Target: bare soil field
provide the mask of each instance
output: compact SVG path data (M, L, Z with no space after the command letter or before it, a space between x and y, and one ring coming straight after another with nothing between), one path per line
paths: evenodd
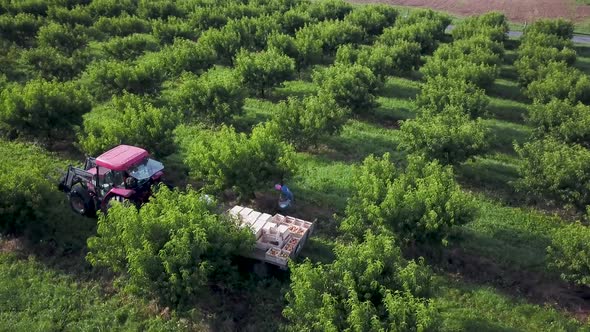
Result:
M562 17L577 21L581 21L590 18L590 6L576 4L575 0L352 0L352 2L359 3L381 3L393 5L424 7L445 11L460 15L468 15L479 14L491 11L500 11L505 13L509 20L516 22L530 22L540 18L553 18Z

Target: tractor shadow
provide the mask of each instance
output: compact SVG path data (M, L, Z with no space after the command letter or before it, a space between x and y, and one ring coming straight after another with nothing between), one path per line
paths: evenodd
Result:
M110 283L112 275L108 272L95 270L86 259L87 250L87 239L96 234L97 219L84 217L75 214L66 204L56 207L62 210L60 218L55 220L48 218L45 224L37 224L29 227L21 234L17 236L7 236L0 239L0 252L10 253L23 260L32 257L50 269L69 276L77 281L84 282L92 280L101 284Z

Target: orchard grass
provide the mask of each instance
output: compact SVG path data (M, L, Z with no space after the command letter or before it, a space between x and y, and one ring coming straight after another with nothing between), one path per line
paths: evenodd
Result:
M137 298L121 290L104 291L111 285L101 279L80 280L34 258L26 258L0 251L0 326L10 326L12 330L83 330L87 329L158 330L177 330L188 322L194 330L279 330L286 322L280 313L285 306L284 296L289 287L289 274L271 269L267 276L255 276L253 261L234 259L241 277L239 287L216 289L195 300L193 309L172 309L170 320L162 319L149 298ZM454 174L463 190L475 196L479 214L473 222L459 227L450 245L470 255L494 262L503 273L518 270L540 274L558 282L558 273L550 268L546 254L553 232L577 216L568 219L554 215L555 210L541 211L528 203L526 194L516 192L513 185L518 178L518 157L514 150L514 143L521 144L529 139L533 129L524 122L530 102L523 94L513 64L520 41L512 38L505 43L506 51L499 77L486 91L491 100L482 117L484 125L490 132L490 147L488 151L454 167ZM339 133L321 140L317 145L298 149L294 158L299 169L286 181L296 196L292 214L316 221L316 229L295 263L299 263L306 259L327 264L335 260L334 249L337 244L349 244L338 230L348 199L353 193L353 177L355 169L369 154L379 157L389 152L394 163L401 168L407 156L398 150L401 122L416 117L415 100L423 80L418 70L398 76L386 77L383 85L376 95L377 106L354 115L346 122ZM548 304L543 307L518 296L507 296L500 288L464 280L436 271L439 287L433 299L442 320L442 331L480 330L484 331L557 330L578 330L582 323ZM326 67L333 62L333 56L324 56L320 62L293 74L295 78L265 90L264 96L246 98L243 113L226 122L240 132L250 132L253 126L273 118L277 103L290 97L303 98L317 93L321 87L312 82L311 73L316 69ZM186 176L188 169L176 151L163 159L176 184L192 183ZM578 58L574 66L590 76L590 45L576 45ZM84 239L94 232L94 221L76 229L76 239L69 250L85 251ZM416 12L416 8L396 6L401 17ZM576 24L576 32L590 31L590 20ZM67 256L56 256L55 260L68 260ZM511 22L510 27L517 30L520 25ZM453 24L461 23L462 18L455 17ZM87 266L80 262L79 271ZM0 249L5 242L0 238Z
M443 322L441 331L536 331L547 330L574 331L582 329L584 325L572 317L565 316L557 310L547 307L530 304L521 299L511 297L501 293L493 287L485 286L454 280L448 277L440 277L441 285L438 296L434 300L435 305L439 308L441 317Z
M563 222L559 217L547 215L529 208L520 208L504 206L500 203L479 195L478 199L480 208L479 217L473 222L463 227L463 240L460 244L467 252L490 259L501 266L513 270L523 270L551 274L548 270L545 252L551 241L550 237L554 230L562 226Z
M163 331L184 330L176 318L167 321L159 317L156 308L149 306L145 300L120 294L106 295L99 282L78 282L72 277L54 270L43 265L34 258L20 259L16 254L1 252L0 260L0 325L13 331L57 330L140 330L153 329ZM198 329L199 324L193 326Z
M575 49L578 55L577 61L575 62L574 66L584 72L586 75L590 75L590 44L576 44Z
M501 121L505 121L518 124L522 124L527 114L527 104L521 102L508 99L504 99L496 97L491 97L490 102L486 110L486 117L493 118Z

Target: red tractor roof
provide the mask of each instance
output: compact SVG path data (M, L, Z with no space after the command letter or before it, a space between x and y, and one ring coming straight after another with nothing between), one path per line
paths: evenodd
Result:
M112 170L119 171L125 170L149 156L149 153L145 150L137 147L126 145L120 145L96 157L96 165L107 168Z

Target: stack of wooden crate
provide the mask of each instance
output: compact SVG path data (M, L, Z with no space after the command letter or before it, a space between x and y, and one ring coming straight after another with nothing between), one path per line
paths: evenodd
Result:
M272 215L259 212L247 207L239 206L235 206L227 212L237 218L243 227L249 227L255 235L256 241L256 248L254 253L244 254L247 256L264 261L286 268L287 264L289 258L294 258L299 252L306 241L313 228L313 223L300 219L279 214Z

